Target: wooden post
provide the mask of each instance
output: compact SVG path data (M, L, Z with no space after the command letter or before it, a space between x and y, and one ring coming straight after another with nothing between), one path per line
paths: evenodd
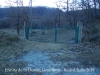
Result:
M24 22L24 37L26 33L25 34L25 30L26 22Z
M55 30L55 42L57 42L57 25L56 23Z
M25 26L25 27L26 39L29 39L29 26Z
M32 33L32 0L30 0L30 19L29 19L30 21L30 25L31 29L30 33Z

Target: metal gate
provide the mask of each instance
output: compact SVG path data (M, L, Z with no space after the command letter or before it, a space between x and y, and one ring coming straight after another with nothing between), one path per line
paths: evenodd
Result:
M57 29L57 34L56 32L57 36L56 39L57 37L56 42L67 43L75 43L75 33L76 29L75 26L67 26L63 28L59 27Z
M61 27L62 26L58 27L59 26L51 27L42 27L42 30L41 28L37 29L33 29L31 33L29 35L29 39L34 41L47 42L53 42L68 43L78 43L80 39L79 36L80 36L80 32L79 23L75 26L71 26Z

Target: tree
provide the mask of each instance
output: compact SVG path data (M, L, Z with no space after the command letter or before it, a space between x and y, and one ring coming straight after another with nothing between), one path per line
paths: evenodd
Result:
M99 15L100 13L100 0L96 0L97 4L98 2L99 8Z
M78 11L77 13L78 7L78 1L76 0L72 0L72 2L70 4L70 25L76 25L77 24L78 16Z
M16 27L17 31L18 36L19 34L19 17L20 19L19 14L19 4L22 4L19 2L22 2L22 0L15 0L17 1L11 0L7 0L9 1L6 0L6 2L10 7L11 11L10 17L13 19L13 22L15 18L17 21L18 22L15 22ZM18 7L16 8L15 6L15 10L13 6L14 4ZM12 16L12 14L13 14L13 15Z
M85 22L90 20L92 16L91 13L91 0L81 0L82 4L82 9L84 10L84 14L85 18L84 17Z
M96 17L96 8L97 4L96 6L96 0L93 0L94 11L93 15L94 13L94 20Z
M10 14L11 12L10 16L11 22L12 20L14 21L10 23L13 23L16 27L18 36L20 33L20 26L21 28L25 21L26 25L29 25L29 14L28 10L29 12L29 7L24 7L23 2L23 0L9 0L5 2L7 2L8 5L9 3L10 9ZM12 5L17 5L15 7Z
M55 3L57 7L57 17L56 15L57 19L56 17L55 21L58 26L62 26L60 25L61 21L61 10L60 10L62 7L61 3L62 5L62 1L60 0L57 1L59 2L55 2Z
M69 6L70 8L69 4L70 6L70 0L64 0L66 1L62 1L66 4L66 7L64 7L64 10L68 10L66 12L67 16L66 16L68 20L69 16Z

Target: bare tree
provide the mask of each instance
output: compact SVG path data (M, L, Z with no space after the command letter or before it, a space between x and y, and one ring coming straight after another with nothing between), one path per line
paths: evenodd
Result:
M15 0L8 0L8 1L6 0L6 2L10 7L11 10L10 10L11 12L10 12L11 14L10 14L10 17L13 20L13 22L15 22L16 28L17 29L17 33L19 35L19 18L21 18L19 17L19 4L20 4L21 0L16 0L16 1ZM16 5L16 7L13 7L13 5ZM14 21L14 20L16 20ZM17 7L17 8L16 8ZM12 23L12 22L11 23Z
M58 26L60 26L61 20L61 10L60 10L62 7L62 2L63 1L59 0L56 2L55 3L57 7L57 16L56 17L58 18L55 18L55 22L56 22Z
M70 15L69 17L70 13L69 15L70 5L70 0L63 0L63 2L65 5L63 9L66 11L66 23L67 21L66 25L69 21L70 23Z
M97 4L98 2L99 8L99 15L100 13L100 0L96 0Z
M20 34L20 27L22 27L23 24L24 24L25 21L26 25L29 25L29 14L28 11L29 11L29 7L24 7L24 5L23 5L23 0L8 0L8 1L6 1L7 3L10 6L11 14L10 14L11 21L13 20L13 22L10 22L13 23L16 27L18 36ZM16 6L14 7L15 4ZM13 22L14 22L14 23Z
M93 0L94 6L94 20L96 17L96 0Z

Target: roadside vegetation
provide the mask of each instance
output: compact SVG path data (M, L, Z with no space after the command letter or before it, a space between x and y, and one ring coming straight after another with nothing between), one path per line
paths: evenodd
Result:
M6 32L2 32L2 34L0 34L0 75L15 75L15 73L9 72L5 72L6 67L7 68L11 68L9 69L14 68L19 68L20 67L21 68L25 66L27 64L25 62L21 61L17 62L15 61L18 57L22 55L23 51L23 46L24 46L21 39L16 35L10 34Z
M84 38L82 44L83 42L83 47L81 51L82 51L79 56L80 61L81 59L82 64L86 65L87 66L94 66L100 68L100 21L99 20L95 20L91 22L90 22L85 25L84 24L83 32L84 36L82 37Z

